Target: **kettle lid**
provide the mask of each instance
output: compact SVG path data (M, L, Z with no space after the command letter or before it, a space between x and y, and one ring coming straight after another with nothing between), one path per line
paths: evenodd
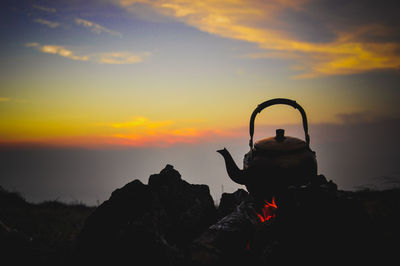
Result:
M300 139L284 135L284 129L276 129L276 137L270 137L259 140L254 144L254 149L258 152L263 152L280 153L278 154L284 153L288 153L304 151L309 149L307 143Z

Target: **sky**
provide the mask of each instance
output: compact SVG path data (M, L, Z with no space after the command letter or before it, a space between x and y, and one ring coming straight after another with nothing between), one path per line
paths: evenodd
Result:
M62 200L80 200L92 204L106 199L111 191L137 177L146 183L149 175L158 172L169 162L190 182L208 184L216 201L223 191L233 191L239 187L227 178L222 159L214 150L227 146L240 167L243 155L248 151L248 124L251 113L258 104L268 99L280 97L296 100L306 111L310 125L311 146L317 153L319 171L345 190L365 186L380 187L398 183L400 176L398 161L400 112L398 106L400 98L400 29L399 8L395 1L255 0L241 1L129 0L2 1L0 12L0 165L0 185L21 191L29 200L36 201L58 198ZM290 107L274 106L259 115L256 122L256 139L273 135L275 128L284 127L290 134L303 139L299 114Z

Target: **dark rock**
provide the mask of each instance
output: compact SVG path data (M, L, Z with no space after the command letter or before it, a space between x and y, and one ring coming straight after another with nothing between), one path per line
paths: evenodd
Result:
M138 180L134 180L123 187L114 191L109 199L99 206L87 220L79 238L79 253L87 262L108 262L112 263L136 260L140 259L149 265L161 264L166 265L179 265L183 263L185 250L194 238L201 234L206 228L216 221L216 211L207 185L192 185L181 179L181 175L171 165L167 165L159 174L150 175L149 185L144 185Z
M31 239L21 232L17 230L6 225L0 220L0 249L2 253L1 259L2 265L23 265L29 263L34 258L34 254L32 254L32 246Z
M164 235L168 241L180 246L185 245L210 225L215 222L216 212L213 200L210 194L208 186L204 185L196 185L190 184L181 179L179 172L174 169L171 165L167 165L159 174L150 175L149 184L154 199L153 204L155 208L165 213L166 220L164 222Z
M249 197L249 196L248 192L242 189L239 189L233 193L223 193L221 197L220 203L218 209L218 219L222 218L226 216L236 210L237 206L239 206L243 201Z
M192 264L197 266L204 265L255 265L255 257L252 250L252 244L257 235L263 235L267 240L271 240L271 234L266 230L261 231L259 227L267 227L271 231L276 219L271 219L263 222L260 218L257 207L253 198L248 196L237 206L234 211L224 217L210 227L198 238L194 241L191 247L191 254ZM231 197L236 193L232 193Z
M315 175L310 178L310 182L312 186L319 186L323 185L327 183L327 181L324 175Z
M79 236L79 251L82 258L87 262L96 263L105 262L121 262L128 257L126 249L133 245L127 237L133 226L132 222L142 218L145 213L151 208L152 200L150 189L138 180L134 180L123 187L114 191L109 199L102 204L88 217L82 230ZM139 236L135 240L142 243L145 239ZM141 255L144 250L135 248L137 253ZM152 239L155 244L156 239ZM144 247L148 248L145 244Z
M173 187L179 186L179 184L181 184L182 179L180 173L174 169L172 165L167 164L165 168L161 170L160 174L154 174L149 177L149 181L148 182L149 186L150 186L155 189L158 189L163 186L169 187L170 190Z

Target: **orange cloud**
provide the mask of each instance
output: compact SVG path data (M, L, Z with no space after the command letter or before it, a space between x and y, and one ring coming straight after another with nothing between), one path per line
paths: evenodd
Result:
M31 43L28 43L24 45L27 47L34 47L38 50L44 53L53 54L79 61L87 61L89 60L89 56L78 56L76 55L71 51L62 46L52 45L41 45L35 42Z
M95 55L97 62L104 64L133 64L138 63L143 61L143 58L150 55L148 52L139 54L135 54L128 52L113 52L109 53L102 53Z
M7 102L11 100L9 97L0 97L0 102Z
M160 121L150 121L148 118L144 117L137 117L132 120L133 121L129 121L118 123L114 123L110 125L114 128L126 128L130 129L139 127L143 127L147 129L161 128L166 126L171 125L174 123L172 120Z
M216 130L200 129L193 127L184 127L178 126L176 122L171 120L157 121L152 121L145 117L137 117L132 120L119 123L113 123L109 125L119 132L112 135L112 138L115 138L115 143L118 143L129 146L136 146L140 147L145 146L169 146L178 143L195 143L203 141L207 141L224 136L236 136L237 134L233 132Z
M320 43L307 42L299 40L281 27L284 23L278 20L277 15L288 9L302 9L308 1L304 0L292 1L286 0L264 1L226 0L214 1L210 0L202 1L180 0L121 0L120 5L128 9L137 4L144 4L150 6L163 15L173 17L200 30L223 37L255 43L262 49L274 52L274 56L287 58L286 54L297 56L300 63L305 66L306 72L295 77L298 78L308 78L320 76L346 74L360 73L372 70L387 69L400 69L399 43L389 42L373 42L363 40L358 36L360 32L356 30L350 33L338 32L336 39L330 42ZM370 31L376 31L376 25L367 25L362 28L363 33ZM261 54L261 58L265 58L265 54ZM253 53L252 58L257 58Z
M183 129L161 132L155 132L151 134L115 134L111 136L71 136L49 137L44 137L17 139L4 139L0 140L0 146L21 147L68 147L91 148L121 148L144 147L167 147L178 144L190 144L206 142L214 142L222 139L238 137L242 135L232 131L206 130L200 130L192 128L183 128Z
M164 147L172 145L178 143L196 143L201 141L201 137L203 139L209 137L206 132L198 131L194 129L181 129L180 132L174 131L169 132L167 131L163 131L154 132L147 134L116 134L112 136L115 138L115 143L119 143L127 146L142 147L155 146L160 147Z
M243 135L243 131L232 130L232 129L219 130L203 128L198 128L191 126L182 126L174 121L170 120L153 121L145 117L136 117L129 121L114 123L110 123L96 124L91 133L84 135L78 133L65 135L61 134L56 137L51 135L43 137L43 133L32 137L10 135L0 137L0 146L21 146L25 147L29 146L72 147L102 148L111 147L123 148L136 147L167 147L172 145L184 143L188 144L206 142L220 141L221 139L238 137Z

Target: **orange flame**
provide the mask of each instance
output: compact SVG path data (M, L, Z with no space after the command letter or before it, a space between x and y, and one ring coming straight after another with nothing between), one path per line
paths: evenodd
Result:
M274 197L273 196L271 204L270 202L265 201L265 204L261 211L261 214L257 213L258 217L260 218L261 222L264 222L271 219L271 218L275 218L275 214L277 207Z

